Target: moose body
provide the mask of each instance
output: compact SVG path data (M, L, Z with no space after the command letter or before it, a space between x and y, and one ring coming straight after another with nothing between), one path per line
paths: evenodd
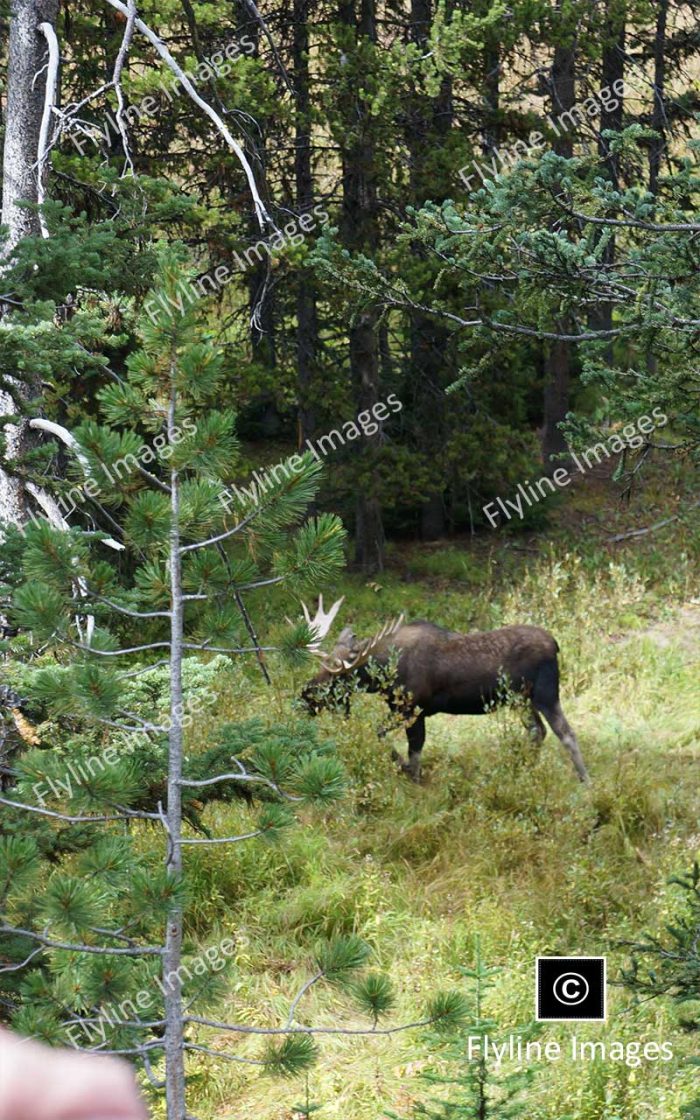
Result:
M344 698L347 706L350 681L367 691L383 693L390 707L405 718L408 743L408 774L419 780L421 753L425 741L425 719L439 713L474 715L484 713L506 702L509 693L524 696L529 703L532 735L541 743L546 733L542 715L566 748L581 781L589 778L575 735L565 717L559 701L558 644L551 634L540 627L516 624L491 631L462 634L442 628L425 620L384 628L376 638L360 643L349 628L343 630L332 653L328 655L320 672L308 684L301 695L312 713ZM388 679L370 665L384 667L395 666Z

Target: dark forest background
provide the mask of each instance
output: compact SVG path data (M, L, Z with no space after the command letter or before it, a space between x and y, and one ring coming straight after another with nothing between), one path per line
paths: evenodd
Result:
M355 536L355 561L368 572L382 567L386 535L431 540L484 526L482 505L553 466L580 429L559 427L572 410L590 425L616 426L661 405L680 426L677 444L691 452L697 442L695 170L698 30L696 4L607 2L390 3L362 0L335 5L305 0L259 12L252 3L172 2L144 6L141 15L162 35L185 71L203 76L197 87L242 142L273 222L298 231L267 251L241 168L210 121L181 89L141 35L131 45L122 79L128 123L128 155L116 123L114 90L89 98L110 78L127 19L108 5L62 4L56 15L62 55L60 95L64 107L82 103L53 149L49 210L59 234L39 247L41 270L15 270L15 298L68 304L63 321L91 303L100 312L103 354L117 375L132 345L134 314L152 279L156 241L178 239L201 277L226 264L235 276L206 302L212 341L224 346L228 364L226 399L235 409L250 468L275 461L394 394L405 406L373 433L331 455L319 503L340 512ZM70 428L91 412L105 372L85 367L78 378L54 373L41 408ZM61 464L43 462L35 478L62 476ZM519 163L510 153L523 151L533 130L543 138ZM313 214L311 232L298 234L300 217ZM15 357L10 350L3 363L8 377ZM80 513L101 521L89 502Z

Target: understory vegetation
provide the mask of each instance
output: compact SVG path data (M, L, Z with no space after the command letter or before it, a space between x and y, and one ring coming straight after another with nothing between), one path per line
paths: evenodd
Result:
M332 589L347 595L344 619L366 634L400 610L464 630L527 620L550 627L563 649L563 704L594 779L590 790L576 783L569 761L551 732L536 750L515 710L479 718L438 716L428 721L423 784L415 786L397 774L388 745L404 750L402 731L377 738L388 717L379 699L357 695L350 720L327 713L317 720L321 738L333 738L349 775L348 795L321 816L311 815L278 846L196 851L188 856L201 899L202 928L226 915L225 927L237 946L221 1016L263 1025L278 1020L311 970L310 947L323 938L356 933L372 947L373 964L392 977L398 999L391 1022L409 1023L435 989L469 989L463 974L479 954L488 965L499 967L485 1005L502 1030L521 1027L533 1018L535 957L548 954L607 954L609 979L617 981L630 956L626 943L675 919L683 894L667 880L699 858L700 618L697 529L684 522L638 540L607 548L601 531L582 549L575 530L600 484L583 484L541 537L480 540L475 546L395 547L391 569L375 582L345 576ZM577 1024L577 1036L590 1040L669 1041L675 1060L631 1068L617 1061L541 1063L527 1094L525 1115L536 1120L612 1120L632 1117L674 1120L692 1095L698 1072L686 1060L698 1051L689 1013L664 999L639 1000L614 982L607 1024ZM373 1120L388 1111L408 1117L417 1104L453 1091L425 1081L424 1073L456 1073L454 1036L442 1044L418 1029L375 1038L321 1037L322 1060L308 1072L308 1100L319 1105L318 1117ZM305 1083L272 1080L228 1062L209 1078L203 1061L192 1104L201 1115L228 1115L235 1099L237 1116L283 1120L305 1113ZM256 718L272 728L295 717L292 702L310 670L287 671L271 663L272 687L267 688L252 662L243 677L232 671L217 677L216 719ZM300 1023L351 1027L358 1019L345 998L323 987L310 992ZM627 510L612 504L607 524L638 525L664 499L670 478L664 473L652 476ZM238 804L211 809L206 821L220 836L245 831L250 811ZM572 1027L547 1023L543 1036L568 1045ZM253 1052L247 1040L209 1042L242 1056Z

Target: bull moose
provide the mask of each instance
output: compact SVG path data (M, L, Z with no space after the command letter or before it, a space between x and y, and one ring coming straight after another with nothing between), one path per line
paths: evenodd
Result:
M522 695L529 703L529 716L532 735L540 744L547 733L542 716L566 748L581 782L590 780L574 733L565 717L559 701L558 643L546 629L531 625L510 625L491 631L462 634L422 620L404 624L403 616L384 626L370 639L358 640L350 627L343 629L332 652L324 653L319 649L344 599L339 599L326 613L320 596L318 610L313 619L303 603L304 616L314 636L309 648L322 659L321 669L305 687L301 697L312 715L341 701L349 711L350 685L382 694L392 710L404 717L408 742L408 763L403 767L416 782L420 777L421 752L425 741L425 719L438 713L480 715L507 701L508 693Z

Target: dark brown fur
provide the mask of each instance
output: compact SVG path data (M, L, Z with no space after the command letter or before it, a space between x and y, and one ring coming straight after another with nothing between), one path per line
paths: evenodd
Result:
M350 677L368 691L382 691L390 706L411 721L406 730L409 749L407 770L416 781L420 776L420 754L425 740L425 718L438 713L481 714L504 701L504 692L518 692L530 701L532 734L541 742L546 733L542 715L567 749L580 780L588 781L588 775L574 734L559 704L558 646L551 633L539 627L527 625L508 626L493 631L462 634L442 628L426 621L417 621L402 626L372 651L372 660L387 666L393 650L400 652L395 679L387 686L379 688L364 667L335 673L324 667L308 684L301 695L312 713L339 697ZM344 629L328 662L351 659L359 643L349 628Z

